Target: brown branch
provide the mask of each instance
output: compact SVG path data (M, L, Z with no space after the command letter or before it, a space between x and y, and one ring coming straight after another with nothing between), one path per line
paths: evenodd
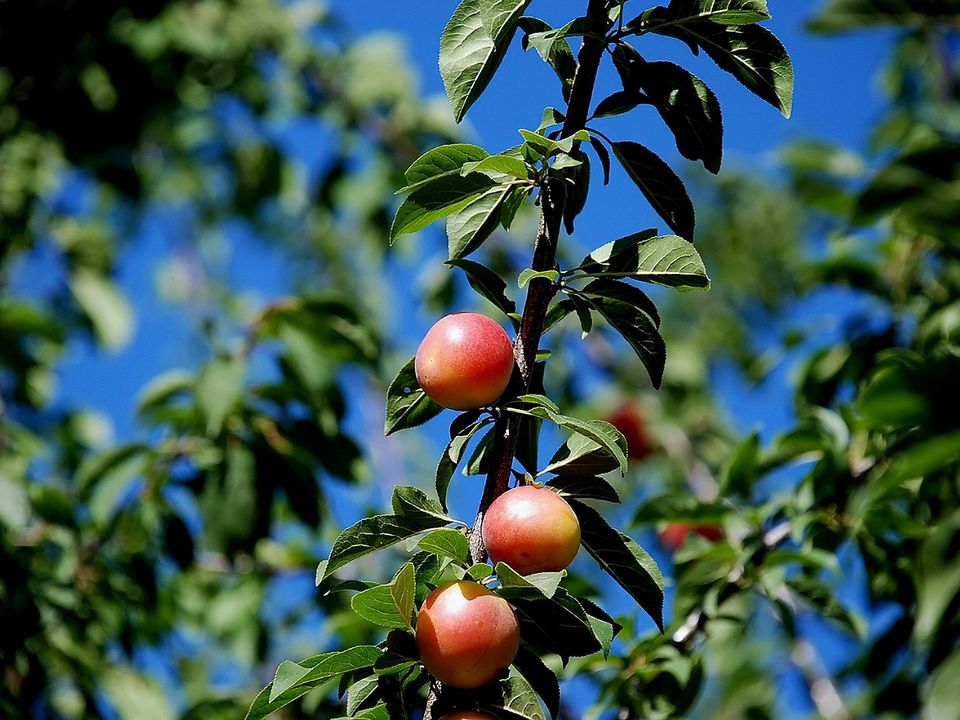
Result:
M578 57L578 67L573 82L561 137L567 137L584 128L588 117L598 70L605 46L604 36L610 27L605 0L590 0L586 14L594 23L596 32L585 36ZM530 282L514 350L518 367L500 405L503 405L530 391L531 383L547 310L556 290L554 284L546 278L536 278ZM521 418L502 413L495 426L491 462L470 540L472 561L482 562L487 558L481 532L484 514L492 502L507 490L517 446ZM553 270L555 266L564 205L564 188L556 181L546 181L541 188L540 203L541 211L531 267L536 271Z

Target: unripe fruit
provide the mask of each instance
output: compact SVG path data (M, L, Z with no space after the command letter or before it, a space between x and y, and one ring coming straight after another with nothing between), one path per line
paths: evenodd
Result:
M456 313L443 318L433 325L421 342L415 357L415 373L420 386L431 399L444 407L457 410L470 410L493 404L507 387L515 364L513 346L505 330L491 318L477 313Z
M458 581L436 588L427 598L418 613L416 632L416 642L421 660L429 672L441 682L456 688L469 689L480 687L492 681L513 662L519 647L520 633L517 618L507 601L480 584L470 581Z
M453 713L445 716L440 720L495 720L494 717L485 713L474 711L456 711Z
M681 547L689 534L693 532L713 542L722 539L723 533L720 527L712 525L693 525L689 523L678 522L668 524L659 534L660 543L673 554Z
M490 506L484 516L482 524L482 535L487 552L494 562L504 562L523 575L539 572L563 570L570 564L578 552L581 536L578 519L569 504L555 492L546 488L528 485L512 489L498 497Z

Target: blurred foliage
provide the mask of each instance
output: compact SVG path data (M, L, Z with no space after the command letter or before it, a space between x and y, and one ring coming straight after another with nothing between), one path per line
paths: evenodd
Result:
M321 5L308 2L182 0L134 3L0 2L0 672L0 716L49 718L237 718L282 657L372 642L381 636L336 593L275 602L312 573L334 534L324 488L333 479L362 483L369 475L370 449L345 422L359 393L344 386L344 366L381 390L386 340L379 320L391 301L379 273L401 171L425 148L454 138L448 110L423 101L397 43L385 37L352 39ZM781 718L781 680L793 672L809 692L815 718L959 718L960 577L957 568L960 431L956 411L960 286L957 251L960 109L956 3L832 0L812 22L818 32L894 27L898 38L883 76L891 107L865 143L869 155L814 140L785 148L786 188L734 171L703 186L698 244L715 281L709 296L663 301L662 312L670 356L662 390L654 394L639 362L625 362L620 341L593 332L583 344L573 317L557 327L546 384L559 404L605 418L626 400L639 408L650 450L617 485L639 528L660 530L677 521L723 528L719 542L690 532L675 557L672 623L661 637L629 615L611 656L574 660L562 674L590 684L604 718ZM86 337L102 348L122 348L138 322L116 281L117 262L146 218L186 209L187 231L170 247L162 285L205 332L197 367L156 378L139 396L137 437L115 444L102 415L57 402L56 370L70 343ZM238 299L212 257L226 227L235 222L284 249L298 275L298 294L252 309ZM794 427L768 442L734 433L716 368L729 362L753 382L784 366L795 366ZM804 305L829 292L851 293L857 309L836 329L806 322ZM333 157L312 166L295 157L283 134L298 122L321 134ZM503 276L526 267L513 251L527 225L495 235L485 260ZM330 682L286 710L288 717L339 717L343 711ZM462 305L462 285L447 274L423 279L436 309ZM563 582L579 598L605 593L598 577L577 573ZM849 650L830 668L818 656L838 645ZM758 337L758 327L778 327L782 338ZM22 275L39 266L47 275L35 284ZM584 357L600 368L599 379L583 372Z
M450 137L451 121L421 100L399 44L390 38L352 39L320 3L186 1L143 3L0 3L0 412L0 715L7 717L235 717L249 700L243 691L281 644L302 641L291 634L321 608L330 632L352 642L369 637L339 597L293 600L270 612L268 598L312 576L329 518L324 489L328 478L354 483L367 477L365 449L344 429L348 406L341 370L351 365L376 384L382 344L373 312L378 295L344 301L356 289L358 258L371 265L381 255L392 182L423 146ZM109 421L98 412L66 407L56 399L56 370L65 352L84 336L106 349L122 349L136 327L134 309L118 288L117 265L141 225L179 215L188 217L185 235L171 241L159 285L206 337L196 371L172 371L151 382L138 399L139 432L134 440L114 445ZM240 223L261 239L287 236L286 252L311 259L302 293L253 308L237 299L218 269L216 251L225 230ZM330 152L312 166L294 155L285 134L299 123L324 137ZM225 670L240 674L231 682L215 680ZM305 708L328 704L318 695Z

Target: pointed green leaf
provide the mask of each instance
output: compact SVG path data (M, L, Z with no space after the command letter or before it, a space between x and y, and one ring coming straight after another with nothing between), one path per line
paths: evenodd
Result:
M577 270L586 274L599 277L621 277L658 284L683 290L690 289L709 289L710 281L701 257L692 244L675 235L653 236L652 230L625 237L602 246L586 256Z
M624 441L621 433L608 423L601 421L586 421L561 414L554 403L544 396L531 394L518 397L519 402L531 404L519 412L548 420L563 428L579 434L601 445L617 461L621 474L625 474L627 469L627 461L623 446ZM509 408L517 413L517 408Z
M333 573L356 559L427 531L448 524L449 520L425 513L404 516L390 515L379 515L363 519L341 532L334 543L329 558L318 566L316 580L318 586Z
M632 539L610 527L597 511L575 499L568 499L581 525L582 544L607 573L617 581L640 605L656 623L663 631L663 578L653 558Z
M490 156L483 148L475 145L462 143L444 145L427 151L410 166L405 173L407 186L398 191L398 194L406 194L414 191L429 183L445 176L462 174L462 169L464 165L481 161Z
M447 261L449 265L460 268L466 275L469 283L476 292L507 314L516 312L516 303L506 295L506 282L495 272L481 264L470 260L462 259Z
M667 7L659 7L648 10L627 24L627 31L658 32L672 26L701 22L731 25L749 24L771 19L766 0L672 0Z
M506 597L539 597L550 599L555 595L562 579L566 575L566 571L533 573L525 576L520 574L507 564L499 561L494 568L501 586L501 594Z
M463 565L468 565L470 553L469 543L465 534L459 530L451 528L442 528L428 533L418 542L418 546L423 550L442 557L449 558Z
M375 586L357 593L351 600L351 607L357 615L378 626L388 628L405 628L413 630L411 619L414 605L415 581L414 564L407 562L389 584Z
M499 682L499 689L502 694L502 701L491 705L490 708L497 712L502 713L511 720L546 720L538 695L531 685L516 668L511 668L508 677Z
M588 476L610 472L619 468L619 460L604 447L592 440L577 434L569 437L553 456L546 467L541 471L540 476L551 472L561 475L584 475ZM626 441L616 428L608 423L609 427L604 429L615 439L622 451L626 453Z
M495 185L495 181L483 174L475 173L465 176L456 173L442 176L427 183L413 192L403 201L398 209L390 230L390 240L391 244L400 236L422 230L437 220L450 216L468 205Z
M552 718L557 718L560 708L560 689L558 679L555 673L544 664L540 657L526 648L521 647L514 660L513 665L535 690L546 706Z
M558 491L561 496L600 500L615 503L621 503L619 495L616 490L605 480L599 477L593 476L562 475L551 479L546 485Z
M719 171L722 159L723 126L720 104L713 92L698 78L679 66L668 62L646 62L629 45L620 45L614 51L613 56L628 96L641 96L654 105L672 132L681 155L690 160L702 160L705 168L715 174Z
M504 203L513 189L511 185L498 185L475 197L450 215L446 227L448 239L448 249L450 260L458 260L472 253L493 233L500 221L500 213Z
M685 187L679 178L667 164L655 154L640 144L629 142L617 142L612 145L615 156L658 214L663 218L674 232L689 240L693 240L695 219L693 206Z
M530 0L462 0L442 34L439 63L440 71L456 121L460 122L471 105L478 99L489 83L502 61L516 28L517 21L529 4Z
M441 413L444 408L428 397L419 385L415 371L415 358L411 358L399 372L387 390L385 425L385 436L401 430L419 426Z

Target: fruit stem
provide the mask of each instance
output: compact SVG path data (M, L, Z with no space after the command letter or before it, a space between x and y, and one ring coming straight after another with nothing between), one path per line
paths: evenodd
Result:
M578 56L578 66L573 82L561 137L567 137L586 127L600 62L605 48L605 36L611 25L606 8L607 0L589 0L586 16L592 20L598 32L585 35ZM514 350L518 368L501 400L502 405L530 391L546 313L558 286L544 277L531 279ZM504 413L497 419L490 465L476 519L470 536L471 558L474 563L483 562L487 558L481 531L483 517L490 504L508 489L522 418ZM531 268L538 272L555 269L557 249L564 209L564 188L556 180L547 180L541 187L539 222Z

